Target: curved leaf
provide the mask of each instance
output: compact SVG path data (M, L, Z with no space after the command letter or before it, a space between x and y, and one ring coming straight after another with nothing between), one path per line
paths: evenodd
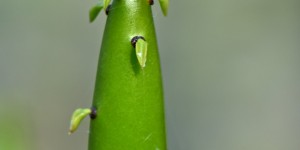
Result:
M166 16L167 16L169 4L169 0L159 0L160 5L163 13L165 17Z
M101 3L98 4L91 8L89 12L89 16L90 22L93 22L96 18L102 9L103 8L103 4Z
M80 108L79 108L74 111L72 116L70 125L69 130L69 134L70 134L76 131L76 130L80 124L80 123L85 117L91 113L91 109L89 108L84 109Z
M106 10L106 9L110 3L111 0L103 0L103 6L105 10Z
M145 66L147 58L147 43L146 41L142 39L138 39L138 41L136 43L136 55L139 63L142 68L142 70Z

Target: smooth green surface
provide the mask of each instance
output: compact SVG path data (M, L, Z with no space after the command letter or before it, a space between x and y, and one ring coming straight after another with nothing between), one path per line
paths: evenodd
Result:
M97 118L91 121L89 144L89 150L166 150L163 101L162 85L158 53L152 16L151 7L146 0L141 1L129 0L115 0L112 5L107 20L101 48L98 70L95 89L93 104L97 109ZM131 44L131 38L139 35L147 39L148 47L148 51L147 66L142 70L137 59L134 47Z
M147 42L142 39L139 39L136 44L136 55L139 63L142 68L142 69L146 66L147 54L147 50L148 46Z

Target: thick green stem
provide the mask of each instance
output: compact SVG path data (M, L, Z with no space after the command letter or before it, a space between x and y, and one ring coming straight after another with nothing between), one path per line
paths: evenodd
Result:
M91 121L89 143L89 150L166 150L162 86L159 58L151 8L147 0L114 0L109 12L107 20L101 48L94 96L93 105L97 110L97 117ZM141 67L138 61L134 47L131 44L131 39L136 36L143 36L148 44L147 60L144 68Z

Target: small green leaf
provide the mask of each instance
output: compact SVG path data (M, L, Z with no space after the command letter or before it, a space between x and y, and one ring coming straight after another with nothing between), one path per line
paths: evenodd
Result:
M167 16L169 4L169 0L159 0L160 5L163 13L165 17L166 16Z
M85 117L91 113L91 109L89 108L84 109L80 108L79 108L74 111L72 116L70 125L69 130L69 134L73 133L74 132L75 132L78 127L80 123Z
M138 41L136 43L136 55L139 63L143 70L144 66L145 67L147 56L147 43L146 41L142 39L138 39Z
M89 12L89 16L90 22L93 22L96 18L102 9L103 8L103 4L102 3L98 3L98 4L91 8Z
M103 5L105 11L106 9L110 3L111 0L103 0Z

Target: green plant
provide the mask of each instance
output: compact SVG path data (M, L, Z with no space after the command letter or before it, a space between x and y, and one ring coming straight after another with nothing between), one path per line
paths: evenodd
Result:
M151 6L154 1L148 0L115 0L109 6L110 0L105 0L91 9L90 14L90 21L94 21L101 9L105 9L108 15L101 48L92 109L79 109L74 112L71 123L70 132L73 132L82 119L89 114L92 118L90 126L89 146L89 150L166 150L162 86L159 57L152 15ZM168 0L159 0L164 14L167 14Z

